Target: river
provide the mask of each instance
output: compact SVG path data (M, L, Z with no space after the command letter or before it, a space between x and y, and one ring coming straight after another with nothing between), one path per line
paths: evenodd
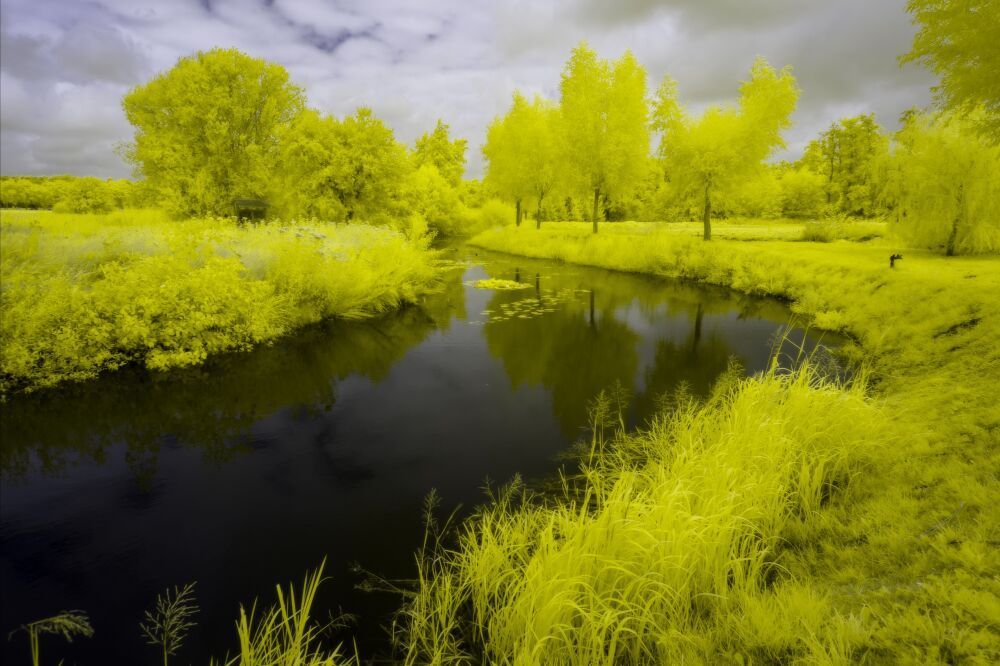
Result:
M355 616L352 634L365 656L386 652L386 630L400 597L356 590L355 564L392 580L413 577L413 552L422 537L422 502L432 488L441 496L443 518L460 504L465 512L482 500L486 480L544 479L569 462L561 455L586 432L588 403L599 391L621 386L631 396L625 418L634 427L654 413L659 397L684 384L702 396L735 356L750 374L768 366L775 338L792 318L783 304L702 286L458 248L449 252L464 265L450 272L442 293L375 320L321 324L250 352L219 357L196 369L155 374L131 368L79 385L8 400L0 420L0 633L63 610L82 609L89 613L96 634L67 644L58 636L41 639L42 663L117 664L161 663L158 651L144 644L138 622L163 588L197 580L198 622L173 663L204 663L235 648L238 604L273 601L275 583L296 581L325 558L328 580L320 590L319 617L344 611ZM3 664L28 663L27 637L16 635L0 647ZM527 288L507 291L476 289L475 281L489 277L522 282ZM814 347L817 337L797 330L791 337Z

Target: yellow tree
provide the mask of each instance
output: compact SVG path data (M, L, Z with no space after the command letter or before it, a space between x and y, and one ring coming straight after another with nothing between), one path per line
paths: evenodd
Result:
M646 72L629 50L613 63L602 59L583 41L574 48L561 76L561 128L565 165L570 177L579 187L593 193L592 221L594 234L598 232L598 208L601 197L624 196L630 193L641 179L649 151L648 107L646 100Z
M908 0L907 9L919 30L915 36L911 51L901 57L901 63L918 62L940 76L940 84L934 88L936 100L944 109L969 113L980 106L976 128L994 143L1000 143L1000 29L1000 4L995 0Z
M125 157L146 180L166 208L178 215L231 214L234 197L262 197L268 189L279 147L279 134L292 123L304 107L304 94L300 88L290 83L286 70L281 66L250 57L235 49L215 49L180 59L172 69L133 89L123 98L123 107L129 121L135 128L134 142L125 148Z
M659 151L668 179L700 199L705 240L711 240L711 218L713 197L756 171L775 148L785 146L780 132L791 125L790 115L794 111L799 92L789 67L777 72L763 58L758 58L752 66L749 79L740 85L740 101L737 107L710 106L699 118L690 117L677 101L677 84L667 76L657 91L653 113L653 128L662 133Z
M466 139L459 139L451 140L449 136L449 126L439 119L434 130L424 134L416 140L414 155L415 166L419 168L427 164L433 165L452 187L457 187L463 176L466 161L465 154L467 143Z
M974 116L911 114L896 137L896 146L890 164L887 190L895 206L894 228L913 245L943 250L947 256L963 253L1000 253L1000 149L976 131L983 123L982 112Z
M519 92L515 92L510 110L503 118L496 118L489 127L483 153L487 161L486 182L499 194L514 201L516 208L516 225L521 224L522 200L530 196L536 200L536 225L540 228L542 200L553 190L558 172L558 107L553 103L538 96L530 103Z
M373 115L370 109L362 107L355 114L342 120L310 110L304 111L282 136L278 175L275 181L272 197L283 214L290 217L314 217L331 221L350 221L390 210L400 196L410 167L406 148L395 140L392 130Z

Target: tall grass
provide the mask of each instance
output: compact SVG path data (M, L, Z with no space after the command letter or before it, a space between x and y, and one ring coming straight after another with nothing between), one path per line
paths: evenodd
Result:
M348 657L339 645L330 650L320 645L320 637L327 626L316 622L312 616L316 595L323 580L324 561L314 572L308 573L298 591L290 584L287 589L276 586L276 603L258 615L256 601L249 610L242 606L236 626L239 639L239 654L222 662L224 666L346 666L358 664L357 656Z
M791 309L818 328L841 331L856 341L844 350L870 368L886 424L901 433L892 447L882 447L866 473L856 476L844 501L829 504L801 529L787 522L782 564L796 582L729 612L730 636L760 630L762 645L773 645L777 635L804 645L826 634L827 658L800 657L815 662L869 661L875 663L997 663L1000 659L1000 561L996 550L1000 540L996 509L1000 504L1000 407L995 395L1000 369L1000 260L993 256L945 258L919 249L906 249L904 260L889 268L889 255L903 248L886 239L863 244L772 241L706 243L682 238L654 225L607 225L599 236L588 235L585 225L551 225L541 231L508 229L488 232L472 240L473 244L500 251L724 285L744 292L778 296L791 301ZM829 413L818 410L801 415L821 428ZM801 658L789 653L769 660L781 664ZM811 623L821 620L841 628L819 630Z
M211 354L248 348L327 317L361 318L394 308L437 288L439 277L434 255L424 243L411 241L391 230L366 226L310 223L239 227L227 220L167 221L159 211L128 211L99 216L5 211L0 216L0 260L2 275L0 341L0 392L51 386L63 381L84 379L128 363L141 363L153 370L198 364Z
M760 378L740 379L733 372L703 405L681 394L673 407L637 434L618 431L606 440L596 422L590 449L583 452L579 477L565 477L561 498L535 496L517 482L502 490L463 527L456 548L438 550L421 558L419 595L404 610L401 635L408 663L587 664L704 663L739 654L757 664L794 658L825 659L852 647L851 618L805 617L774 611L789 597L820 594L795 588L780 563L784 537L791 531L808 531L811 517L893 435L877 406L865 398L860 382L848 387L823 378L808 365L788 374L775 368ZM813 638L803 640L802 622Z

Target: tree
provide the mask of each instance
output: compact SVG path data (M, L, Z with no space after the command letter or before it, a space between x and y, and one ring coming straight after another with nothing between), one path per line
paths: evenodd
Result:
M433 132L424 134L416 141L414 157L416 167L420 167L426 164L432 164L452 187L457 187L463 176L466 161L465 154L467 143L466 139L456 139L452 141L449 137L449 126L439 119Z
M135 128L134 142L125 147L124 156L135 167L136 175L144 176L169 211L181 215L231 215L233 199L243 197L263 197L268 189L278 151L278 138L304 108L303 90L289 82L287 73L283 67L250 57L235 49L214 49L181 59L172 69L133 89L123 98L123 107L129 121Z
M272 195L285 215L311 217L334 221L351 220L385 211L393 206L404 186L404 180L410 168L406 148L396 141L391 130L372 114L370 109L362 108L342 121L308 110L301 114L281 139L279 186Z
M843 119L835 123L807 146L802 161L802 166L825 177L827 204L836 205L841 211L849 214L870 216L874 213L877 194L874 179L873 167L885 153L889 144L871 113Z
M967 113L978 107L983 107L976 126L993 144L1000 143L1000 66L1000 4L993 0L908 0L907 10L912 16L912 23L921 26L914 39L911 51L900 58L901 63L918 62L940 76L940 84L934 88L936 101L943 109Z
M627 194L641 178L649 148L648 107L646 101L646 73L631 52L627 51L613 64L600 58L582 41L572 52L561 76L561 131L567 169L581 188L593 193L592 221L594 234L598 229L598 209L601 197L620 196Z
M968 118L957 115L913 114L898 134L889 172L888 186L894 205L893 225L898 233L915 245L943 250L947 254L1000 252L1000 146L991 145L977 130L983 121L981 117Z
M782 173L779 181L781 192L782 215L795 218L814 217L819 214L825 200L825 181L824 177L811 171L806 167L785 169Z
M536 224L540 228L542 203L546 195L553 189L558 171L558 149L557 142L558 120L558 107L553 103L536 96L530 104L520 93L515 92L511 108L503 118L496 118L489 127L483 153L487 161L487 182L499 194L514 201L516 206L515 223L520 225L523 199L532 195L536 200Z
M711 218L713 198L742 178L752 175L775 148L785 146L780 131L790 126L790 116L795 107L799 91L789 67L777 72L762 58L758 58L751 68L750 79L740 85L741 98L738 108L709 107L698 119L690 118L678 102L676 82L667 77L657 91L653 114L653 128L661 132L659 154L664 161L667 177L682 189L700 198L705 240L711 240Z

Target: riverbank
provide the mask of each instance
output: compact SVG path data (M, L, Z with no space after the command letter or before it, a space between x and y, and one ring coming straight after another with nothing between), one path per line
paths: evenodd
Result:
M588 468L599 471L568 488L562 500L523 499L518 491L504 495L464 527L458 550L425 552L421 593L405 612L403 640L416 660L486 656L503 661L555 659L561 663L636 662L651 658L719 660L921 663L986 663L1000 658L1000 536L995 507L1000 505L1000 408L995 393L1000 370L1000 261L991 257L948 258L910 249L892 270L887 257L898 249L885 243L701 242L648 225L606 226L594 237L582 225L552 224L540 230L510 228L483 233L470 243L492 250L727 286L739 291L789 299L793 310L817 327L846 333L857 342L850 353L869 370L874 398L847 412L860 398L852 390L836 388L841 400L825 401L832 387L822 382L771 375L735 384L701 408L686 408L644 434L618 437ZM719 466L705 463L705 475L679 476L677 463L737 450L774 422L795 424L802 431L774 433L791 442L774 466L818 475L823 501L790 512L801 519L779 521L801 498L790 483L778 483L751 502L742 488L756 488L764 477L747 477L731 487L752 517L698 504L728 496L721 482L709 490ZM663 539L665 525L689 522L694 535L721 534L716 516L735 516L743 529L671 556L664 548L690 539L682 531ZM824 461L849 449L839 470ZM702 435L681 448L676 444L691 432ZM755 394L774 396L751 408ZM798 399L801 409L791 414L785 405ZM657 594L635 594L652 584Z
M78 215L6 210L0 213L0 258L3 268L0 392L28 391L92 377L128 364L140 364L154 370L196 365L216 353L244 350L325 318L360 319L393 309L440 287L440 274L434 254L425 244L411 242L397 232L378 227L314 223L237 226L228 220L169 220L159 211L124 211L103 215Z

